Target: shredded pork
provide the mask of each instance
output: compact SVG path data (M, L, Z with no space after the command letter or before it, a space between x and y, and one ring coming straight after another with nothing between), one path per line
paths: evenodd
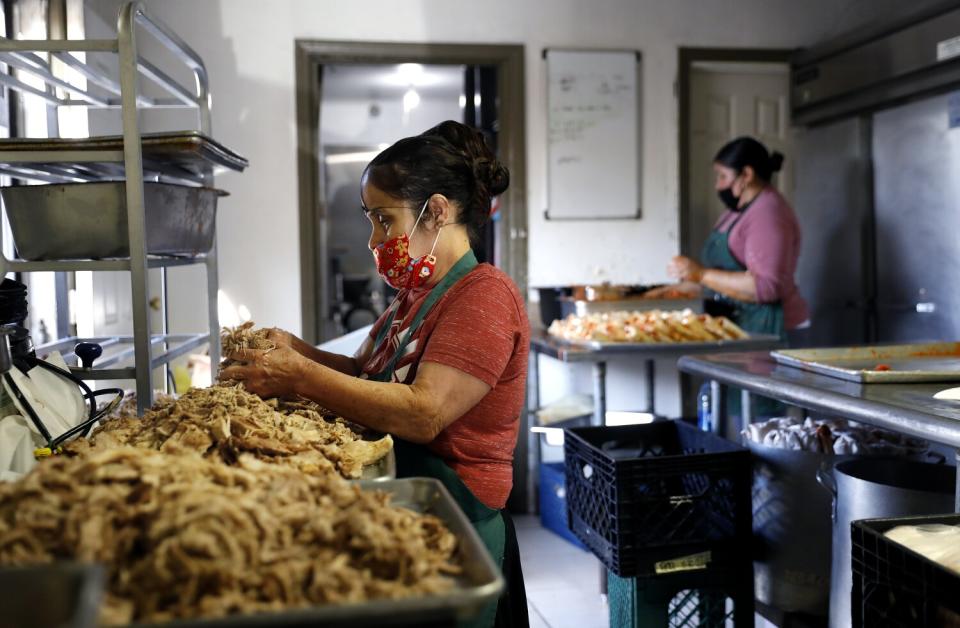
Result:
M67 560L102 562L108 569L108 590L100 621L108 625L249 613L310 606L424 595L450 590L459 568L455 559L456 540L439 519L390 505L386 493L362 490L334 474L306 474L282 465L265 464L249 454L240 453L232 467L194 454L121 446L74 457L59 456L45 461L19 482L0 484L0 565L22 565ZM170 435L166 442L208 438L190 428ZM250 418L249 408L240 410L236 416Z
M249 454L263 461L281 464L309 473L337 472L347 478L360 478L364 466L376 463L393 449L389 434L377 440L366 440L348 423L339 419L328 420L309 402L265 400L237 386L220 386L191 389L175 400L166 399L139 418L122 415L103 422L88 439L77 439L68 446L67 453L78 454L88 450L127 446L170 452L193 452L234 465L242 454Z

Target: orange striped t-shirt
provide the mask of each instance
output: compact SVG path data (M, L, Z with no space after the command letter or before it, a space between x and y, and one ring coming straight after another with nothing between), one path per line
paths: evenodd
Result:
M529 326L523 301L514 283L505 273L487 264L480 264L450 288L424 319L396 366L393 382L410 384L414 381L418 365L424 361L448 365L481 380L492 388L478 404L446 428L427 447L448 464L481 502L494 509L503 508L512 487L512 461L519 428L519 418L524 409L529 346ZM431 287L399 292L400 308L382 348L371 356L362 371L369 376L380 372L389 362ZM387 319L385 313L370 331L374 339Z

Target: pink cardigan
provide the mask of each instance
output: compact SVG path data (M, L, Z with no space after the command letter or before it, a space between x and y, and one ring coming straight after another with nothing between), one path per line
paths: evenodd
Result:
M771 186L767 186L750 204L730 233L729 244L732 255L754 275L759 302L767 303L779 301L783 304L786 330L793 329L809 320L809 310L806 302L800 294L794 280L801 244L800 227L794 212L786 200ZM728 210L718 220L716 228L725 232L739 214Z

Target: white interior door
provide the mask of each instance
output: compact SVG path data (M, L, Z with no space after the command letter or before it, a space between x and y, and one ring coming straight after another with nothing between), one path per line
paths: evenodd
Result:
M724 208L714 191L713 159L719 149L731 139L746 135L755 137L770 149L786 155L783 171L774 177L774 182L788 200L793 196L792 155L792 140L789 122L789 66L781 63L695 63L690 76L690 127L688 153L690 157L689 181L690 215L688 226L692 256L698 257L704 241Z

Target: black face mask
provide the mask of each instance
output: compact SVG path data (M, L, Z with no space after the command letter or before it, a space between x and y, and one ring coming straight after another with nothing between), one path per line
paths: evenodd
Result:
M732 190L732 184L731 186L718 191L718 197L725 206L732 211L739 211L740 209L738 206L740 198L739 196L735 196Z

